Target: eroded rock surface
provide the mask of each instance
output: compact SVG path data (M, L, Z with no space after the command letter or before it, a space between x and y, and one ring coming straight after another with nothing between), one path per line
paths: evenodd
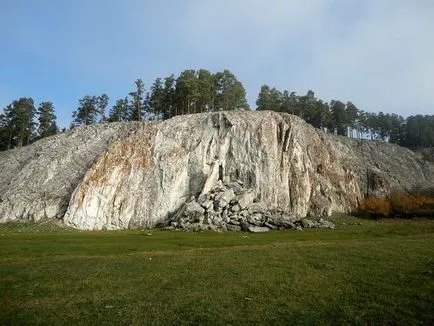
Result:
M92 165L102 154L106 152L111 143L129 136L131 132L137 130L138 123L113 123L115 124L94 125L75 129L68 133L64 133L38 141L29 146L0 153L0 222L19 219L36 221L45 218L62 218L66 211L72 193Z
M236 196L238 203L230 208L239 212L251 210L253 204L260 203L298 219L308 216L327 216L333 211L348 212L356 208L366 193L383 195L393 190L405 190L417 185L434 185L434 165L406 149L387 143L357 140L326 134L311 127L298 117L272 112L219 112L176 117L160 123L107 124L78 128L70 133L48 138L22 149L0 153L0 172L7 177L0 181L0 221L19 219L39 219L45 217L62 217L67 225L82 229L107 229L149 227L166 223L194 196L201 209L196 205L189 208L193 216L199 216L212 204L224 209ZM198 199L213 191L220 181L223 186L233 184L217 199L201 203ZM254 213L249 211L249 218L254 218ZM232 225L232 229L238 229L239 225Z

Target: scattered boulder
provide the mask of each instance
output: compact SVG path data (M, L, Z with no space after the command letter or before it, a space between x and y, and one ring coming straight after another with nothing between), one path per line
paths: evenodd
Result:
M241 231L241 227L238 225L227 224L226 227L228 231Z
M249 191L245 191L242 195L241 194L238 200L238 203L241 209L245 209L251 204L252 204L256 196L254 190L247 190Z
M335 227L335 226L332 222L325 220L322 218L321 217L318 223L320 224L319 227L322 228L334 229Z
M201 205L195 201L191 201L185 205L185 209L184 213L185 215L190 217L193 221L194 222L199 222L203 221L205 209L201 207Z
M307 219L303 219L302 222L302 227L306 228L310 228L314 227L314 222L310 221L312 220Z
M259 233L266 232L270 230L268 227L251 226L249 226L248 229L249 232L255 233Z
M218 209L221 209L227 206L235 196L233 189L227 189L216 197L215 200L215 204L216 204Z

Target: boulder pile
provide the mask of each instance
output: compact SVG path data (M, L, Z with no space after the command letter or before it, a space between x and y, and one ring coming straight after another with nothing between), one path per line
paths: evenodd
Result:
M245 189L242 182L240 180L224 183L220 179L215 186L208 192L192 197L174 214L170 218L165 228L173 230L178 229L193 231L209 230L220 231L232 231L265 232L271 230L292 229L302 230L302 228L327 228L334 229L334 224L321 218L318 222L307 219L300 219L289 214L278 208L274 208L270 207L263 202L257 200L254 189Z

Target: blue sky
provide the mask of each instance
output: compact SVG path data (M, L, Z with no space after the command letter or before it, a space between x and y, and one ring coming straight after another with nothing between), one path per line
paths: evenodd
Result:
M108 93L111 105L134 89L134 79L142 78L148 88L156 78L179 73L183 70L205 68L213 72L230 69L245 86L249 103L253 108L261 85L265 84L303 94L312 88L318 97L328 101L332 99L351 100L361 109L376 112L395 112L405 116L413 114L434 114L434 0L422 0L204 0L84 0L0 0L0 109L21 96L32 96L37 104L42 101L52 101L56 108L59 125L67 126L81 96Z

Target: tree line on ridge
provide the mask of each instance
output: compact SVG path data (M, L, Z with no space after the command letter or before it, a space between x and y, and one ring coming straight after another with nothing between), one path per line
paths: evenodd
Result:
M184 70L177 78L173 74L164 78L157 78L147 92L143 79L137 79L134 83L134 88L125 98L117 99L112 107L108 108L109 98L108 94L83 96L78 102L78 106L72 114L72 122L70 128L89 124L132 121L167 120L177 115L228 110L249 110L245 89L235 75L228 70L212 73L204 69L198 70ZM286 90L281 91L264 84L260 89L256 103L256 110L269 110L297 115L315 127L334 134L356 138L365 138L387 141L411 148L434 147L434 115L416 115L405 118L399 115L380 112L374 113L361 110L353 103L334 100L327 102L315 97L315 93L311 89L304 96ZM0 151L27 145L39 139L53 135L60 131L56 123L55 109L52 102L42 102L36 107L32 97L23 97L6 106L0 114Z

